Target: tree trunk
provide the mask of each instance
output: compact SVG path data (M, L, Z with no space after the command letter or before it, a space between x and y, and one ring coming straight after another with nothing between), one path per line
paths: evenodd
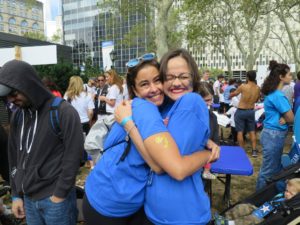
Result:
M173 0L168 0L160 1L156 0L157 9L156 23L155 34L155 41L157 49L157 56L159 60L168 50L167 34L168 28L168 24L167 23L168 19L168 14L173 2Z
M277 13L277 14L282 22L284 23L285 29L288 35L289 41L291 47L294 60L294 62L296 65L296 70L299 70L300 68L300 58L299 51L295 38L292 33L291 29L286 19L285 14L284 14L282 9L281 8L280 13Z

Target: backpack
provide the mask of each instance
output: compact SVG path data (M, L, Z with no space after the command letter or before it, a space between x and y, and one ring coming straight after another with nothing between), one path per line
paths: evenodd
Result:
M104 143L111 129L111 128L115 121L114 119L114 115L109 115L102 119L98 119L94 125L91 128L85 140L84 147L87 152L92 158L95 164L100 158L104 152L113 147L122 143L127 142L127 146L124 151L123 155L119 161L123 161L129 152L130 146L130 139L128 133L125 138L125 139L115 143L108 147L104 149Z
M49 111L50 117L50 123L55 134L61 139L62 139L62 135L59 120L59 110L58 110L60 105L64 100L64 99L59 97L55 97L52 102L50 108L50 113Z
M125 139L120 141L105 149L103 149L104 142L109 132L114 121L114 116L112 115L102 120L98 120L92 127L89 132L85 140L84 146L86 151L90 154L94 156L93 151L97 152L96 156L93 160L97 161L102 154L107 150L113 147L122 143L127 142L127 145L123 153L118 162L124 161L129 152L131 144L130 139L128 133L125 138ZM50 122L53 130L56 135L62 140L62 135L59 120L59 108L60 104L65 100L59 97L55 97L52 102L50 108Z

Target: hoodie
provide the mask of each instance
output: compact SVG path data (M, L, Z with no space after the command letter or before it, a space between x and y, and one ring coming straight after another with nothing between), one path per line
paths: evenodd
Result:
M58 136L54 131L50 123L50 107L54 97L42 83L33 67L24 61L12 60L3 65L0 71L0 83L5 85L20 92L29 100L31 106L24 108L20 108L14 112L11 122L11 127L8 144L8 149L10 169L10 178L13 197L22 197L24 194L34 200L39 200L54 195L61 198L65 198L74 186L76 177L78 171L83 149L83 134L78 113L69 103L63 101L58 109L60 125L62 135Z

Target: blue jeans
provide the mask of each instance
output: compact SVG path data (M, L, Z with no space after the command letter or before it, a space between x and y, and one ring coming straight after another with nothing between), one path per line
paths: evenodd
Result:
M281 162L281 157L283 150L286 136L288 131L270 130L272 129L263 128L260 138L260 142L262 146L263 158L262 164L260 170L258 177L256 186L256 190L258 190L266 186L266 180L281 171L282 167Z
M76 197L75 189L73 189L68 195L66 199L62 202L58 203L53 203L50 199L50 197L35 201L30 199L28 196L24 196L24 204L26 216L26 221L28 225L76 225L77 220L77 216Z

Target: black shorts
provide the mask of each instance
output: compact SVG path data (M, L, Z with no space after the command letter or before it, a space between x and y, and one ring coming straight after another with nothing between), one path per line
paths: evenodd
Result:
M255 111L252 109L240 109L238 108L235 114L234 121L235 119L235 127L237 132L247 132L254 131L255 129Z

